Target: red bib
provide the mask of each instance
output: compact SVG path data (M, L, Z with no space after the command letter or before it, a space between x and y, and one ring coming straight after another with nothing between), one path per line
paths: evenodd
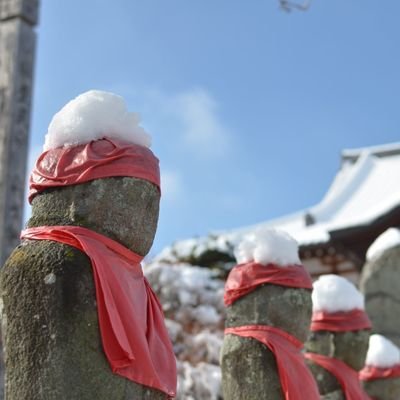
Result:
M320 311L314 312L312 316L311 331L329 331L333 332L354 331L367 329L371 329L372 325L368 316L364 310L354 309L355 310L331 313Z
M304 357L319 365L335 376L339 383L345 396L346 400L371 400L369 396L364 392L360 385L357 372L342 361L334 358L315 353L305 353Z
M231 304L241 297L253 291L259 286L266 283L290 287L312 289L312 282L310 276L304 267L300 265L296 265L283 267L279 267L273 264L263 265L253 262L241 264L234 267L230 272L225 285L224 301L227 306Z
M305 363L301 351L303 344L293 336L282 330L273 327L261 325L251 325L225 329L225 334L232 334L243 337L252 338L262 343L272 351L275 357L283 393L285 400L319 400L320 396L314 378Z
M103 348L113 372L137 383L157 389L171 397L175 396L177 375L176 368L176 362L171 342L166 329L161 305L143 274L140 263L142 258L119 243L88 229L75 226L45 226L24 230L21 235L21 239L56 241L76 248L85 253L91 260L95 285L99 324Z
M61 147L49 150L40 155L31 173L29 183L29 194L28 199L30 203L37 194L48 188L59 187L87 182L95 179L111 177L134 177L148 181L160 188L159 161L148 148L116 139L105 138L72 147Z
M363 381L370 381L379 379L394 378L400 378L400 363L391 367L383 368L371 366L365 366L359 373L359 379Z

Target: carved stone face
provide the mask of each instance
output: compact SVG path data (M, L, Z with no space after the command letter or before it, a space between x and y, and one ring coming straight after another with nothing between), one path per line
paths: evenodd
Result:
M227 313L226 326L229 327L256 324L262 324L279 328L293 335L303 342L306 340L309 331L312 309L311 291L306 289L291 288L268 284L259 287L245 296L245 299L239 299L229 307L227 307Z
M94 180L86 183L47 190L33 199L32 217L28 224L29 227L44 225L74 225L86 227L116 240L137 253L143 255L147 254L152 244L155 234L158 220L160 195L158 188L153 184L145 180L129 177L114 177Z

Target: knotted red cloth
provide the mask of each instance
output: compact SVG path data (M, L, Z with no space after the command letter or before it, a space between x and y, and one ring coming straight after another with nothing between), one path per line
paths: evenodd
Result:
M310 331L330 331L334 332L353 331L367 329L371 329L372 325L368 316L364 310L356 309L350 311L330 313L322 311L313 312Z
M328 371L337 379L347 400L371 400L369 396L362 389L358 376L358 372L353 369L341 360L314 353L305 353L304 356L306 359L310 360L319 365Z
M31 174L29 184L29 194L28 199L30 203L37 194L48 188L78 184L101 178L112 177L134 177L146 180L160 187L159 161L148 148L116 139L106 138L71 147L61 147L46 151L40 155Z
M285 400L319 400L320 396L314 378L306 365L301 351L303 344L295 337L284 331L274 327L262 325L250 325L225 329L225 334L231 334L243 337L252 338L262 343L270 349L275 357L283 393Z
M359 372L359 379L363 381L370 381L379 379L394 378L400 378L400 363L391 367L378 367L367 365Z
M253 291L259 286L266 283L290 287L312 289L312 284L311 277L303 266L297 265L279 267L273 264L264 265L254 262L236 265L230 272L225 285L224 301L227 307L241 297Z
M140 263L143 258L122 245L104 236L85 228L74 226L45 226L26 230L21 233L21 239L42 240L49 240L63 243L76 248L85 253L91 259L95 285L99 324L104 351L114 373L118 374L140 384L154 388L166 393L170 397L175 396L177 375L176 370L176 363L171 342L164 323L164 318L161 306L155 294L143 274Z

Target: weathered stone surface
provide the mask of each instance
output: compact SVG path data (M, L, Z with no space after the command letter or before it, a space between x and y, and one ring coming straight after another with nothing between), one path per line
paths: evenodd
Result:
M81 184L46 190L44 194L37 195L32 201L32 216L28 222L28 227L32 227L48 225L71 225L87 227L110 238L119 242L128 248L143 256L147 254L153 242L158 220L160 195L158 189L151 182L129 177L113 177L115 178L100 179Z
M103 352L99 331L91 264L87 256L76 249L59 243L47 241L25 241L11 255L1 273L1 293L4 305L3 316L6 352L6 395L8 400L43 400L56 399L103 400L166 399L165 394L136 384L112 373ZM76 225L86 227L119 241L132 250L145 255L153 241L158 216L159 192L155 186L147 182L132 178L109 178L74 186L50 190L36 197L33 203L33 214L28 226L55 225Z
M284 400L274 354L262 344L252 338L244 338L233 335L225 335L221 355L222 380L224 400L249 399L272 400ZM310 290L289 288L275 285L266 284L238 300L227 309L226 327L232 327L256 324L267 325L279 328L304 341L307 336L312 311L311 294Z
M373 327L371 332L381 334L393 341L398 346L400 346L400 319L392 316L400 315L400 246L396 246L385 251L381 256L366 263L362 272L360 284L360 290L364 293L366 310L372 322Z
M306 351L320 354L338 359L342 361L355 370L358 371L363 368L368 347L370 330L359 330L361 331L337 332L331 332L325 331L311 332L307 342L305 344ZM323 368L308 360L306 360L317 382L321 395L333 395L332 393L336 391L341 392L341 388L339 383L335 377Z
M321 400L346 400L342 392L339 390L340 391L335 391L330 393L326 395L322 395L321 398Z
M384 379L379 379L362 383L364 389L368 394L368 395L377 400L396 400L400 399L400 378L388 378Z

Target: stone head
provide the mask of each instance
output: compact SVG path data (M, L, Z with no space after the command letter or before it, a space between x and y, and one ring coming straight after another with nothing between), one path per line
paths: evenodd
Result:
M239 299L226 309L227 313L226 326L230 327L255 324L259 324L271 326L281 329L294 336L302 342L306 340L309 331L312 309L311 290L305 289L287 287L270 284L265 284L258 287L243 298Z
M370 332L369 328L364 330L338 332L322 331L311 332L305 345L307 351L320 354L338 359L344 362L352 368L357 371L361 370L364 365L368 347Z
M74 185L46 189L32 200L32 216L28 223L28 227L48 225L73 225L86 227L111 238L117 241L141 255L147 254L153 242L157 226L159 211L160 192L157 186L145 180L132 177L113 177L92 180L88 182Z

